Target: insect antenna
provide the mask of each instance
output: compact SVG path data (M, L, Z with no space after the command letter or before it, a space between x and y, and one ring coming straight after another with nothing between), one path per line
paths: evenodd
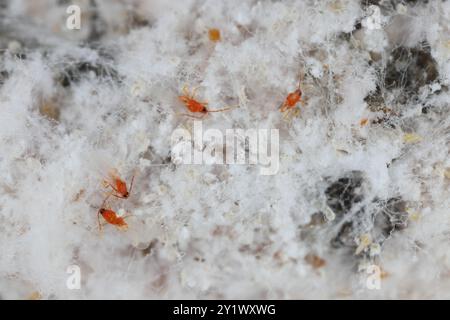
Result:
M207 112L222 112L232 110L240 107L238 104L237 106L227 107L221 109L211 110L208 109Z
M133 185L136 173L134 172L132 177L131 179L129 193L130 195L133 187Z

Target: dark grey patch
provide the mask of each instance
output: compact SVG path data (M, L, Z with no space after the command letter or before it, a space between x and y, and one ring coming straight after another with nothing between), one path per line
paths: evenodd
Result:
M382 227L380 228L383 234L387 236L391 235L393 232L405 229L407 227L408 219L408 215L405 201L398 197L396 197L382 202L382 206L380 212L376 218L380 217L381 221L375 219L374 224L376 226L378 226L377 222L382 222L381 225Z
M0 71L0 86L4 84L4 83L8 78L9 77L9 73L8 72L3 70L4 71Z
M341 224L336 235L331 241L330 244L332 248L348 247L352 249L356 245L354 240L357 236L359 230L363 228L362 225L365 219L363 208L354 213L350 218L346 216L351 213L355 205L360 203L364 200L363 185L364 181L362 172L358 171L353 171L344 175L331 183L325 191L326 203L335 214L336 218L333 225ZM346 219L347 220L342 222L342 219Z
M431 107L432 106L423 106L421 110L422 114L428 114Z
M385 100L383 96L379 87L377 86L376 90L372 92L364 98L364 100L367 104L369 108L372 112L376 112L382 110L385 106Z
M412 97L416 97L419 90L422 86L429 84L436 80L439 76L436 63L431 54L427 45L423 44L424 45L413 48L409 48L401 46L393 50L389 56L385 71L384 86L386 90L390 90L401 89L398 99L400 103L404 103Z
M361 0L361 5L363 9L370 6L371 5L375 5L380 7L383 9L392 11L396 8L398 4L411 5L409 6L424 4L426 4L430 1L428 0L379 0Z
M69 87L71 84L79 82L82 78L87 76L90 74L94 74L96 78L110 79L118 82L119 78L118 73L113 69L102 64L95 64L88 62L76 62L71 64L60 73L57 77L59 83L64 87Z
M348 247L355 247L356 245L354 239L354 226L352 221L348 221L350 222L345 222L339 230L336 236L332 239L330 244L333 248Z
M319 226L325 224L327 221L325 215L321 212L315 212L311 217L311 219L308 225L311 226Z
M101 40L104 35L105 35L107 30L107 26L105 22L100 16L98 12L98 8L96 0L90 0L90 9L91 13L90 18L90 30L89 35L87 39L87 42L96 42Z
M403 3L412 4L416 5L414 4L425 4L429 3L429 0L395 0L397 1L393 1L397 3Z
M154 251L158 245L158 243L159 243L157 239L153 239L146 248L141 251L141 252L143 256L147 256L153 254Z
M361 0L361 3L362 7L367 7L371 5L380 5L381 0Z
M355 171L348 175L340 178L334 182L330 184L328 188L324 191L327 199L327 204L333 211L337 215L342 215L348 213L352 208L355 203L360 203L363 199L363 195L362 188L363 178L361 172Z
M130 10L127 16L127 22L129 29L133 29L146 27L150 27L152 24L150 20L141 15L137 12L133 10Z
M355 240L364 234L369 234L374 243L382 244L396 232L406 228L408 221L408 214L406 208L406 202L399 197L395 197L387 200L374 200L379 209L370 212L364 207L356 213L350 220L343 223L336 235L331 241L331 247L336 248L346 247L354 250L357 245Z
M70 5L72 1L70 0L58 0L57 3L58 6L68 6Z
M311 226L323 228L329 228L333 235L330 241L330 246L335 249L344 248L353 253L358 245L356 240L360 238L363 234L368 234L374 243L381 245L396 232L402 230L407 227L408 217L406 201L399 197L394 197L386 199L365 199L364 192L366 188L363 172L358 171L353 171L343 175L328 186L325 191L326 203L335 214L337 219L330 223L322 223L323 216L319 213L312 216L311 221L303 230L310 230ZM361 253L363 257L370 258L367 252Z

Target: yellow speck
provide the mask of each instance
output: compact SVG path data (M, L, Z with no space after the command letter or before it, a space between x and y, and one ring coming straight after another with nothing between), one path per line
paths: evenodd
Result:
M315 269L319 269L326 265L326 261L320 257L314 254L310 254L312 253L305 255L305 261Z
M450 49L450 40L448 40L444 42L444 45L445 47Z
M407 143L416 143L422 141L422 137L414 133L406 133L403 137L404 142Z
M448 179L450 179L450 167L448 168L446 168L444 172L444 176Z
M360 126L362 127L366 126L368 122L368 118L364 118L360 120Z
M217 42L221 40L221 34L219 29L213 28L211 30L210 28L208 32L209 38L212 42Z
M386 277L390 276L390 274L382 268L379 269L381 269L380 278L383 279L388 278Z
M368 234L364 234L362 235L361 235L359 244L355 252L355 255L357 255L359 254L372 243L372 240L370 235Z
M42 295L37 291L32 292L30 295L29 295L27 299L30 300L40 300L42 299Z
M415 222L419 221L421 217L421 214L418 212L411 212L409 215L409 220Z
M45 101L44 101L40 104L39 109L40 114L50 119L52 119L58 121L60 116L60 111L58 106L56 102L52 100L47 100Z
M343 9L343 5L340 0L336 0L332 2L327 6L333 11L338 12L342 10Z
M421 213L410 208L407 208L406 211L408 214L408 219L411 221L416 222L420 220L422 216Z

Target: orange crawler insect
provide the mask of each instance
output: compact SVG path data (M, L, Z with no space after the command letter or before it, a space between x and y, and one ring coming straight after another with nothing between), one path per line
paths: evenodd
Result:
M112 196L123 199L127 199L129 197L133 187L134 179L135 175L133 175L130 184L130 188L128 191L126 182L122 180L119 176L113 173L111 174L112 178L112 183L105 180L104 183L105 187L110 187L114 190L111 194Z
M297 116L300 111L300 109L296 108L296 107L299 102L303 105L304 105L304 101L302 99L302 91L300 87L300 85L302 81L302 77L301 76L297 90L288 94L285 100L281 105L279 108L280 112L285 114L284 115L284 119L288 119L289 117L293 117Z
M183 89L183 95L179 97L180 101L184 103L184 104L190 112L197 113L201 113L204 115L199 118L202 118L211 112L220 112L227 111L233 109L232 107L215 110L209 110L207 107L208 103L206 102L201 102L195 99L196 92L198 88L195 88L190 94L186 86L184 86ZM187 114L186 115L191 117L198 118L191 115Z
M100 231L102 227L100 220L100 215L102 216L107 223L115 226L119 228L120 229L124 230L128 229L128 225L125 220L126 217L121 217L116 214L116 212L110 209L105 206L106 202L109 197L109 194L104 201L101 207L98 211L97 215L99 227Z
M302 92L300 88L297 89L297 90L289 94L286 98L284 102L281 106L280 108L280 112L284 112L295 107L296 106L298 102L302 102L301 98L302 94Z

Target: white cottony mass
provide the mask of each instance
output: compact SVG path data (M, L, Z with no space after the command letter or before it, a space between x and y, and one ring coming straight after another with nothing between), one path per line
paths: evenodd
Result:
M277 1L239 0L120 0L28 0L0 1L0 298L7 299L364 299L450 298L450 263L448 244L450 229L450 1L289 0ZM246 307L250 313L270 303L224 305L224 313ZM184 302L176 311L199 317L206 312Z
M171 134L171 150L172 162L176 164L193 165L259 165L261 175L275 175L279 169L279 129L226 129L225 133L217 129L208 129L203 132L203 125L201 121L195 121L193 127L193 134L183 128L178 128Z

